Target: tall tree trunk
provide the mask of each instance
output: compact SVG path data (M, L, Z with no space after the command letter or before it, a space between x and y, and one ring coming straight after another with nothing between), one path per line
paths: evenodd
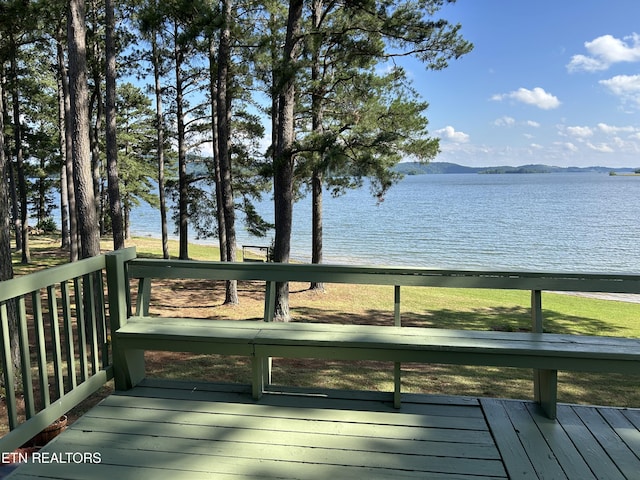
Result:
M22 240L20 220L18 195L15 178L13 162L7 156L6 161L7 177L10 199L11 197L10 205L11 211L12 227L14 231L15 245L16 251L22 251ZM2 87L0 90L1 97L0 101L4 106L8 105L8 101L6 87L6 78L4 64L0 61L0 83ZM5 108L0 113L3 116L2 121L5 125L10 123L9 113ZM7 139L3 137L5 143Z
M87 76L85 6L84 0L69 0L69 9L67 25L68 32L69 66L69 85L71 104L71 118L73 173L78 221L78 230L81 241L80 257L86 258L100 254L99 234L91 169L88 96Z
M13 278L13 273L10 237L10 229L9 192L7 180L9 173L7 167L8 163L8 159L5 153L4 130L4 85L0 79L0 281L7 280ZM11 352L11 360L16 371L20 364L19 349L19 345L16 310L14 302L7 302L7 309L9 328L11 337L9 341Z
M60 201L61 237L61 249L68 249L70 246L69 224L68 201L68 193L66 167L66 159L64 147L64 127L60 132L61 140L60 138L60 143L62 155L62 160L60 166ZM65 119L61 119L63 125Z
M21 230L20 231L22 247L21 258L21 263L26 264L30 262L28 219L27 182L23 156L22 127L20 107L20 100L16 58L17 52L17 47L11 38L11 74L13 86L12 87L12 100L14 143L14 152L16 160L19 197L20 217Z
M65 96L62 77L64 73L64 61L60 43L58 41L58 50L57 54L58 68L57 82L58 104L58 129L59 133L58 138L59 147L61 155L60 174L60 196L61 242L61 249L69 248L70 244L69 231L68 197L66 163L66 146L65 137L66 133L65 116Z
M295 137L294 122L296 83L296 71L300 41L301 21L304 0L290 0L287 24L287 29L282 62L278 69L279 98L278 103L278 131L274 162L275 241L274 246L274 262L288 263L290 256L290 242L292 229L293 209L293 190L294 156L292 150ZM276 291L275 320L280 321L290 321L289 302L289 283L277 283Z
M188 260L188 189L186 165L185 121L183 109L183 93L182 66L184 54L179 44L179 40L178 27L176 22L174 31L175 45L174 49L175 63L176 111L177 128L179 185L179 259L184 260Z
M64 163L62 167L65 171L67 194L67 200L69 215L69 257L71 262L78 260L79 256L78 218L77 214L75 194L75 188L73 176L73 163L71 111L71 101L69 87L69 79L64 57L64 49L61 39L63 35L62 27L58 33L57 50L58 67L62 89L64 116L63 126L64 138Z
M319 31L322 19L322 12L323 0L312 0L312 16L314 36L312 40L313 44L311 73L313 89L312 94L312 130L314 134L321 135L323 130L322 93L318 91L321 87L321 74L319 46L322 41ZM311 179L312 187L312 264L322 264L323 232L323 219L322 215L323 201L323 187L322 152L317 152L314 166ZM324 291L324 284L320 282L311 282L310 289L320 292Z
M323 251L323 175L321 169L317 168L313 170L311 182L312 182L312 264L318 264L322 263ZM324 284L321 282L312 282L310 286L311 290L322 292L324 291Z
M100 79L98 75L98 78L94 77L94 86L89 105L89 119L95 109L95 118L94 123L89 125L89 131L91 158L91 171L95 203L96 215L99 227L99 231L101 235L104 233L104 211L101 192L101 165L99 139L102 129L103 104L102 97L102 93L100 87Z
M11 201L11 212L16 249L16 251L22 251L22 237L21 218L19 208L18 189L16 185L16 177L14 165L12 161L8 158L7 163L9 189Z
M106 60L106 139L107 171L108 191L114 251L125 247L124 237L122 209L120 200L119 179L117 160L118 152L116 122L116 79L117 75L116 66L115 25L114 0L105 0L106 18L106 36L105 40Z
M102 123L104 111L103 95L101 87L102 83L102 73L100 66L102 57L101 44L97 35L93 36L92 51L91 53L93 58L91 75L93 79L93 89L90 95L89 110L89 119L95 113L93 124L90 124L89 135L90 133L91 166L96 213L98 222L100 235L105 234L105 211L103 197L103 186L101 170L102 166L102 161L100 155L100 137L102 134ZM91 0L90 11L92 18L92 24L95 26L99 25L98 14L98 8L96 0Z
M230 139L231 101L228 85L229 81L229 66L231 53L230 44L231 0L223 0L223 26L220 37L220 45L218 59L217 106L218 134L218 152L219 158L222 202L224 215L224 223L226 234L226 260L232 262L236 260L235 210L232 186L231 164L229 143ZM238 304L237 281L233 280L226 282L225 304Z
M217 62L215 46L215 38L212 34L209 40L210 91L211 103L211 123L214 177L216 192L216 214L218 229L218 237L220 256L220 261L227 261L227 244L222 192L221 179L220 158L218 146L218 122L217 118L218 112L217 91Z
M158 174L158 186L160 209L163 258L169 259L168 239L167 216L165 194L165 181L164 170L165 166L164 151L164 124L162 92L160 68L161 61L157 45L156 34L154 31L152 42L153 69L154 71L154 88L156 103L156 135Z

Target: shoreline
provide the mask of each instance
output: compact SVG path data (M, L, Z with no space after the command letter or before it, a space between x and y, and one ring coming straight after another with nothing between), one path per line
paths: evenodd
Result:
M558 291L550 291L547 293L553 293L557 294L574 296L586 298L590 298L602 300L623 302L630 303L636 303L640 304L640 294L616 293L590 292L580 292Z
M560 291L548 291L548 293L552 293L564 295L610 301L615 301L629 303L635 303L640 304L640 294L618 293L590 292ZM217 239L198 239L189 242L205 246L211 246L217 249ZM146 239L161 240L152 234L137 235L132 233L132 239L137 237ZM256 245L247 245L247 250L253 254L260 255L261 253L250 248ZM292 257L292 260L309 264L308 260ZM357 263L342 262L341 265L362 265ZM243 244L237 244L238 251L242 251ZM168 237L173 240L177 240L177 238ZM432 268L439 269L437 266Z

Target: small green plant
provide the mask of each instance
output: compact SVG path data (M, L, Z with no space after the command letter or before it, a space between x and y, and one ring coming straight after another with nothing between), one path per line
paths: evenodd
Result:
M57 225L55 221L52 217L47 217L36 224L36 229L43 232L43 233L48 234L55 233L57 230Z

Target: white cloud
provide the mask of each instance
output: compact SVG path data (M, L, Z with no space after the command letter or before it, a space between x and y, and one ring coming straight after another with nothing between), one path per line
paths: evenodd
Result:
M511 126L515 124L515 119L511 117L507 116L503 116L503 117L496 119L493 123L494 125L502 127L505 126Z
M598 82L606 87L615 95L619 97L624 101L629 101L636 103L640 106L640 75L618 75L606 80L602 80Z
M568 72L583 71L592 72L605 70L615 63L640 61L640 35L635 33L622 39L615 38L611 35L604 35L584 44L589 55L574 55L567 66Z
M504 94L497 94L491 97L492 100L500 101L504 99L510 99L530 105L532 105L545 110L556 109L560 104L558 98L551 94L546 92L543 88L536 87L532 90L521 88L512 92Z
M435 131L434 134L440 137L440 138L449 140L456 143L465 143L469 141L470 137L469 135L465 133L460 131L456 131L454 127L450 126L447 126L443 128Z
M563 148L571 152L576 152L579 150L577 146L570 142L565 142L560 145L563 147Z
M538 128L541 126L539 122L529 120L529 121L526 122L526 125L531 127Z
M587 146L591 149L597 152L602 153L613 153L614 151L610 146L604 143L594 144L587 142Z
M593 131L590 127L584 126L575 126L573 127L567 127L567 132L570 136L581 138L585 138L589 137L593 135Z
M598 123L597 127L603 133L612 135L616 135L620 133L631 133L635 132L635 128L631 126L620 127L608 125L604 123Z
M571 152L569 153L574 153L578 151L579 149L576 145L571 142L553 142L553 145L560 148L561 150Z

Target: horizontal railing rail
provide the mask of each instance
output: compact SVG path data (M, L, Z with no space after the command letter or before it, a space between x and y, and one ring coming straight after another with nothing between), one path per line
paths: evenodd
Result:
M107 296L104 281L108 255L101 255L0 282L0 356L7 411L7 422L10 432L0 439L0 452L12 451L29 441L40 432L101 387L113 377L109 346L109 329L107 325ZM118 255L125 261L135 257L135 249L128 249L111 255Z
M311 282L386 285L395 286L396 324L399 324L400 287L416 286L433 287L523 290L532 292L532 319L534 331L542 331L540 300L542 291L565 291L640 294L640 275L623 274L522 272L506 271L444 270L422 268L357 266L314 264L252 264L215 262L145 259L136 259L128 263L129 278L140 280L136 310L139 314L147 314L149 309L151 279L191 279L265 281L267 285L265 304L265 321L273 320L273 297L276 293L272 286L277 282Z
M424 268L333 265L325 264L283 264L279 263L253 264L207 261L149 259L137 258L129 263L129 274L131 278L192 278L222 280L251 280L305 282L311 281L331 283L340 283L468 288L575 291L621 293L640 293L640 275L601 273L564 273L460 270L443 270Z

